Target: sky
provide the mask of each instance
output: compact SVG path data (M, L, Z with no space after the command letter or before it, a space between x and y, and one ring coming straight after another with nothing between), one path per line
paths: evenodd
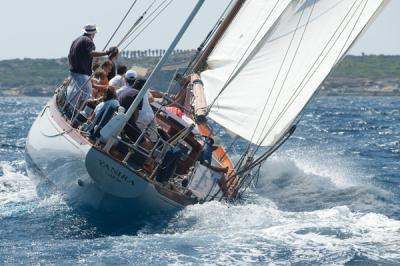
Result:
M3 0L0 19L1 39L0 60L18 58L57 58L67 56L71 41L82 34L81 30L84 25L90 23L97 24L100 31L94 39L98 50L102 49L134 0L118 0L114 1L96 0L70 0L66 1L54 0L25 0L17 1ZM377 54L400 55L400 1L392 0L370 28L358 41L349 53L353 54ZM174 0L161 16L129 46L127 50L156 49L166 49L195 4L197 0ZM206 0L200 12L179 44L177 48L186 49L197 48L214 24L227 5L231 0ZM149 5L155 1L153 7L159 4L165 0L137 0L136 4L119 32L112 41L113 46L120 41L122 37Z

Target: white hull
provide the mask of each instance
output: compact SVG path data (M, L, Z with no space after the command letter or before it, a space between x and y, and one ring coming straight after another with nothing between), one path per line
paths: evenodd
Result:
M82 137L63 120L55 106L54 99L52 99L33 124L26 141L26 152L28 173L38 182L42 182L43 178L51 183L61 192L68 203L74 207L91 209L103 212L117 213L128 215L175 211L181 209L184 205L169 199L160 193L160 188L149 182L126 167L105 154L100 152L89 143L86 139Z

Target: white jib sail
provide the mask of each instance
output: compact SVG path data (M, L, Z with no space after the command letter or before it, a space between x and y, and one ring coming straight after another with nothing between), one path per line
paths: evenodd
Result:
M248 0L208 59L208 69L201 74L205 87L205 91L208 104L212 104L209 116L215 121L236 134L256 144L270 146L276 143L291 125L334 66L343 56L369 22L386 1L382 0L318 0L274 1Z

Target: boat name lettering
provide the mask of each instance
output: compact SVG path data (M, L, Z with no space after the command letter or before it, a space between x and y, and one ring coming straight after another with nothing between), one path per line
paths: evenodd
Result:
M131 184L132 186L134 185L134 181L133 180L129 180L127 175L126 175L119 170L112 166L111 166L104 161L99 159L99 163L100 167L106 170L106 174L110 177L117 181L121 183L123 181L126 183Z

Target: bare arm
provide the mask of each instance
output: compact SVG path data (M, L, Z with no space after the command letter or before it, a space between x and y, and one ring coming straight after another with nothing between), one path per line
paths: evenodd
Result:
M100 91L106 92L105 91L110 87L112 86L108 85L104 85L100 84L92 83L92 87Z
M150 88L150 92L149 96L150 94L149 100L150 98L152 102L153 101L155 97L156 98L161 98L165 95L159 91L151 89Z
M106 51L91 51L90 55L93 57L99 57L108 55L109 56L112 58L116 59L118 55L119 52L117 47L109 47L111 48Z
M96 51L92 51L91 54L92 57L99 57L108 55L108 52Z

